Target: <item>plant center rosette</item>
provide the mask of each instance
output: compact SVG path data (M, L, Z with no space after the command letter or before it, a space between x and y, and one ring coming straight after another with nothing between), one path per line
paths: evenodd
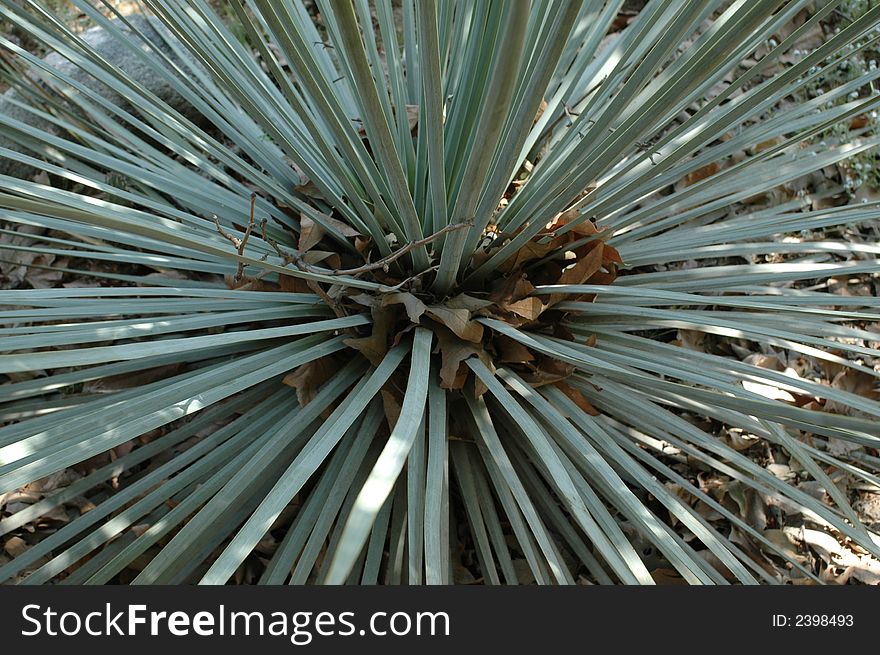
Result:
M317 292L339 317L369 313L372 323L349 331L353 334L344 342L378 367L390 349L401 342L417 326L427 327L435 334L434 349L442 388L455 392L469 388L479 397L487 388L471 371L465 361L475 356L493 373L500 365L513 370L532 386L554 385L592 416L599 413L583 394L565 381L576 371L573 364L529 338L529 332L573 342L576 337L566 326L567 311L561 301L592 301L596 294L554 292L554 285L612 285L622 258L592 221L577 220L576 210L559 214L484 280L477 283L466 276L453 292L439 298L429 287L434 267L418 274L405 267L407 245L390 255L367 264L373 255L370 241L351 228L325 216L320 217L352 240L363 261L322 247L325 231L316 221L302 215L298 254L280 253L306 272L316 266L376 282L391 290L374 294L342 286L326 288L300 278L280 276L280 291ZM347 357L338 353L305 364L285 377L284 382L297 390L300 403L305 404ZM520 233L501 233L490 225L471 261L471 269L479 266ZM404 392L405 372L399 370L382 391L390 426L396 420ZM272 288L261 281L228 279L229 285L264 290ZM595 335L581 342L593 347Z

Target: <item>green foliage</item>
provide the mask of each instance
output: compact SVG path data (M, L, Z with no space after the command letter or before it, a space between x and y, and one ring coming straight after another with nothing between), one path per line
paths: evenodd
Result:
M5 66L33 73L18 77L18 93L34 122L2 114L2 158L46 172L27 180L0 174L0 219L10 224L0 257L42 254L59 277L48 287L1 290L0 494L6 494L0 534L15 537L0 579L37 583L450 583L455 581L648 584L672 578L694 584L825 582L837 579L790 546L787 528L823 530L860 550L846 553L860 563L880 558L880 540L852 507L856 489L878 489L877 295L831 293L829 280L871 280L880 272L879 247L845 239L806 241L789 236L877 224L880 202L820 209L825 190L785 191L806 173L873 152L880 137L841 126L877 110L876 68L837 78L825 72L878 44L880 8L871 8L809 54L775 65L838 4L822 6L792 31L808 0L653 0L627 21L620 1L434 0L248 1L215 7L204 0L144 0L166 42L158 46L82 0L74 5L115 37L189 106L179 111L88 46L39 2L0 5L0 17L73 62L91 81L82 84L4 38ZM799 99L782 115L771 110L792 96Z
M795 99L800 102L822 95L825 89L865 79L866 75L876 70L880 59L880 50L875 46L863 47L863 43L857 42L849 45L852 56L824 69L821 75L795 93ZM859 188L864 184L873 191L880 190L880 169L877 152L866 151L842 162L845 189L850 196L855 196ZM828 28L836 33L878 6L877 0L849 0L839 4L829 17ZM854 118L852 122L836 124L823 133L813 137L812 142L819 143L826 139L838 142L849 139L851 127L856 126L862 133L875 133L879 124L878 114L875 110L863 116ZM864 88L851 90L848 95L829 102L830 106L843 104L850 100L875 93L876 83L870 82ZM799 57L808 54L804 49L795 48L792 56Z

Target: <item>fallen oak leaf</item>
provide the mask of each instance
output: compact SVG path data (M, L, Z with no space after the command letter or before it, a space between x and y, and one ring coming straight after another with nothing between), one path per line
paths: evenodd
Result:
M617 249L603 242L602 265L607 266L612 263L623 265L624 263Z
M556 217L552 223L553 229L561 228L574 223L569 230L580 237L598 235L600 231L591 219L585 220L579 220L582 215L578 208L572 208L561 213Z
M413 331L417 328L419 324L410 323L396 334L395 335L392 341L392 347L396 347L402 341L405 336Z
M587 245L590 249L578 259L574 264L563 270L556 284L563 285L578 285L583 284L602 269L604 250L603 243L595 241ZM549 307L563 300L567 294L561 293L550 294L547 306Z
M452 390L459 390L463 388L467 375L467 367L463 364L469 357L478 355L477 348L472 344L461 340L450 330L438 325L433 328L438 338L434 352L441 354L440 383L441 388Z
M303 262L309 265L315 265L321 263L326 267L335 270L342 264L338 253L329 251L323 251L313 250L303 254L302 259Z
M11 536L4 544L4 551L12 557L17 557L24 553L29 547L25 541L19 537L15 536Z
M465 362L468 358L476 356L494 373L495 369L493 361L489 355L482 347L461 339L451 330L440 324L433 324L432 328L438 339L434 352L441 354L441 364L440 375L442 388L452 390L460 390L464 387L468 377L469 369ZM475 380L475 390L478 395L482 395L488 389L479 380Z
M557 283L560 284L582 284L594 274L599 271L602 266L605 250L605 244L599 241L592 241L577 250L577 258L574 264L569 266L564 269Z
M863 114L862 115L856 116L851 119L849 123L849 129L854 130L861 129L865 127L869 124L870 120L867 115Z
M688 583L676 570L668 568L659 568L652 571L650 574L656 585L687 585Z
M418 324L422 315L426 312L427 308L425 304L419 298L412 294L407 292L399 292L386 295L382 297L381 304L384 307L395 304L402 304L409 318L412 323Z
M586 398L580 391L572 387L563 381L558 381L553 384L574 402L578 407L591 416L597 416L601 414Z
M558 321L552 321L553 331L554 337L568 341L575 341L573 333L564 325ZM597 338L595 334L591 334L583 343L586 345L591 347L595 345Z
M504 335L499 335L495 338L494 343L499 352L499 356L498 361L505 363L522 363L534 361L535 357L529 349L518 341Z
M353 301L363 306L368 307L373 307L376 302L376 297L370 294L364 293L356 293L358 294L349 295L348 298Z
M406 111L408 126L411 133L416 129L419 121L420 110L419 105L414 105L406 104Z
M323 357L300 366L295 370L283 378L282 383L295 389L300 406L305 406L313 399L318 392L319 387L325 383L335 372L336 368L328 357Z
M535 297L530 297L511 303L502 304L499 308L514 313L530 321L535 320L543 311L545 307L539 298Z
M140 537L144 534L151 528L151 524L147 523L143 523L141 524L133 525L130 529L132 533L137 537Z
M498 269L501 273L509 273L523 267L527 263L537 259L541 259L558 250L561 241L568 240L564 237L552 239L545 243L541 243L535 240L527 242L517 252L515 256L507 259Z
M294 186L295 191L303 195L313 198L320 199L324 199L323 195L319 187L309 179L303 176L303 181L299 184Z
M301 253L305 253L318 244L325 235L324 229L312 219L304 214L301 214L300 223L300 232L298 244L298 249Z
M386 417L387 425L392 426L396 425L400 416L402 407L402 399L398 390L393 391L383 388L381 392L384 412Z
M358 252L363 255L367 251L369 247L373 240L367 238L361 237L355 237L355 247Z
M541 103L536 113L533 123L537 123L537 122L541 117L545 111L548 105L546 99L542 99Z
M703 180L715 174L720 171L720 164L713 162L693 171L686 175L682 181L682 186L687 187Z
M432 305L425 308L427 314L447 327L459 337L467 341L478 343L482 340L484 330L483 326L475 321L471 320L471 312L465 309L454 309L441 305Z
M337 219L322 213L315 212L313 221L320 225L326 231L333 231L337 232L342 236L348 238L364 237L360 231L346 223ZM302 213L301 218L305 215Z
M559 382L568 378L574 373L575 367L572 365L557 359L547 357L543 357L538 365L533 367L532 371L526 376L526 380L532 387L538 387Z
M599 270L586 280L585 284L609 286L617 278L617 274L615 271Z
M385 308L374 305L371 309L372 321L372 331L370 336L350 338L343 340L344 344L361 352L374 366L379 366L387 353L391 330L396 322L396 312L394 307Z
M494 303L490 300L485 300L464 294L460 294L445 301L443 305L451 309L464 309L472 313L475 313L492 305Z
M503 279L502 283L495 288L489 297L490 301L499 306L503 304L517 301L529 296L535 291L535 287L528 280L524 273L519 276Z
M863 397L873 401L880 401L880 386L874 376L854 369L844 369L836 374L832 379L830 384L832 388ZM844 404L831 400L826 400L824 407L825 411L859 417L869 417L867 413Z
M289 275L279 275L279 281L280 291L286 292L312 294L313 292L307 281L302 278ZM258 285L257 290L261 290ZM259 283L263 281L258 281Z

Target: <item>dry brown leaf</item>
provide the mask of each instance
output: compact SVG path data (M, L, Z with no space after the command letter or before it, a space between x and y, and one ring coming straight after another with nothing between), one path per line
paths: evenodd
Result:
M535 360L535 356L521 343L511 338L504 335L499 335L495 338L494 342L499 351L499 357L497 361L507 363L523 363Z
M757 153L770 149L778 145L783 142L783 137L774 137L774 138L759 142L753 149L754 152Z
M867 584L880 584L880 561L869 555L859 555L841 544L834 536L822 531L811 529L786 528L793 532L793 537L800 538L818 554L820 558L830 565L838 567L853 567L852 576Z
M25 282L34 288L49 288L55 286L62 278L65 272L42 267L54 266L61 267L68 265L67 259L63 257L56 260L56 255L30 251L8 250L5 254L5 261L0 262L0 278L5 278L5 287L14 288ZM15 246L34 246L36 242L31 238L23 235L41 235L47 231L43 228L26 225L21 225L16 227L17 234L0 234L0 243Z
M590 250L580 257L574 264L563 270L556 284L565 285L578 285L583 284L597 273L602 267L604 252L603 243L596 241L588 245ZM550 294L547 304L548 308L565 299L568 294L562 293Z
M400 398L399 393L382 388L381 392L383 407L387 423L389 429L393 429L400 417L402 406L402 398Z
M504 304L501 308L516 314L531 321L536 319L543 312L544 306L540 299L536 297L529 297L512 303Z
M58 506L43 514L37 522L42 525L48 523L58 523L65 524L71 521L67 511L63 506Z
M304 253L310 250L321 241L325 234L324 229L318 224L305 214L301 214L300 223L300 232L298 244L298 248L300 252Z
M723 491L727 496L731 500L736 504L740 516L746 520L752 527L762 531L766 529L768 521L767 517L766 508L762 498L752 489L747 487L739 481L731 481L724 486Z
M652 571L650 574L657 585L687 585L688 583L675 569L659 568Z
M78 496L69 500L68 504L74 505L81 515L93 510L97 507L92 501L82 496ZM113 484L114 488L116 488L117 484Z
M571 232L579 237L598 235L600 231L591 220L584 220L579 222L570 228ZM583 216L578 208L573 208L563 212L556 217L553 222L553 228L560 228L569 224L579 219Z
M130 529L133 534L137 537L141 536L145 533L152 527L151 524L144 523L142 524L133 525Z
M295 185L294 190L306 196L323 199L323 195L319 188L308 177L305 173L301 171L298 167L294 166L300 176L300 184Z
M365 307L373 307L377 301L376 297L370 294L361 292L346 296L351 300Z
M342 221L322 213L320 213L316 222L323 226L325 230L335 231L347 238L359 237L363 237L362 233L353 227Z
M602 262L605 267L610 263L614 263L622 266L624 263L617 249L612 246L603 243L603 249Z
M373 240L363 237L355 237L355 248L359 253L364 254L368 249Z
M331 251L324 251L312 250L303 254L303 260L306 264L313 265L323 263L327 268L336 269L340 268L341 260L339 254Z
M543 386L549 384L554 384L571 376L575 369L574 366L563 361L547 357L543 357L539 364L527 375L523 376L529 384L535 387Z
M682 329L677 332L677 339L671 343L687 349L699 352L705 352L705 345L706 334L695 330L686 330Z
M297 185L293 188L298 192L306 196L318 199L322 199L324 198L322 193L318 186L314 184L311 180L307 180L304 184Z
M319 389L337 370L331 358L325 357L304 364L283 378L282 383L295 389L300 406L306 406L317 394Z
M284 292L299 293L305 293L309 294L313 293L306 280L302 278L289 275L279 275L280 290Z
M831 387L875 401L880 401L880 386L878 386L876 378L866 373L846 367L832 376ZM845 404L830 400L825 401L823 409L828 412L863 418L872 418L869 414ZM846 450L851 450L859 448L854 444L850 443ZM845 447L845 442L841 442L838 446ZM839 440L831 439L836 444ZM826 368L826 370L833 371L833 369Z
M500 306L506 303L514 302L530 296L535 290L535 288L524 275L520 275L503 279L501 283L494 289L489 297L490 301Z
M132 451L137 444L137 440L130 440L111 448L111 459L115 461L117 459L124 456Z
M849 123L849 129L854 130L861 129L865 127L869 124L870 120L867 115L861 114L863 115L856 116L851 119Z
M713 162L686 175L683 180L683 186L689 186L701 181L719 172L721 166L717 163Z
M561 239L552 239L546 243L539 243L536 241L530 241L525 244L517 251L515 256L509 258L502 264L497 269L503 273L508 273L516 270L520 268L525 264L536 259L542 258L558 249Z
M426 306L419 298L408 292L398 292L389 294L383 296L381 303L383 307L395 304L402 304L411 322L418 324L421 317L426 311Z
M741 384L745 390L771 400L776 400L789 403L795 403L795 398L792 394L785 390L773 385L757 383L746 380L743 380Z
M798 545L800 541L795 535L788 531L780 529L768 529L763 532L763 536L786 554L789 558L802 563L808 562L810 558L800 551ZM768 551L769 555L775 553Z
M475 313L492 305L493 301L485 300L464 294L460 294L445 301L443 304L450 309L465 309L472 313Z
M4 543L4 551L12 557L17 557L25 552L28 548L27 543L21 538L16 536L12 536Z
M84 383L83 388L84 393L110 393L142 386L161 380L168 379L178 374L182 369L183 365L178 363L151 368L136 372L106 377Z
M785 367L783 362L780 358L778 354L774 354L752 353L744 358L743 362L754 366L766 369L778 371L783 371Z
M484 330L482 325L470 319L472 314L466 309L454 309L441 305L433 305L426 307L426 313L447 327L459 337L467 341L478 343L482 340Z
M582 410L592 416L598 416L600 413L586 398L581 392L562 381L558 381L553 384L574 402Z
M412 105L406 104L406 112L409 130L413 132L417 126L419 121L420 109L418 105Z
M534 120L535 123L540 119L546 109L548 105L546 99L542 99L542 100L536 113Z
M832 387L873 400L880 401L880 388L875 377L858 370L847 368L842 371L835 376L831 383Z
M613 271L608 271L600 270L592 275L586 282L587 283L593 285L610 285L617 277L617 273Z
M358 350L375 366L380 365L387 352L390 339L390 333L396 320L396 312L393 307L385 308L373 306L371 312L373 320L371 336L363 337L349 338L342 341L348 346Z
M441 357L441 367L440 371L441 387L445 389L456 390L463 388L467 373L467 367L464 363L467 358L478 354L477 348L473 344L461 340L450 330L439 328L435 331L439 341L435 352L439 350Z
M558 284L582 284L601 268L605 251L604 245L600 242L595 241L586 245L590 248L587 252L579 257L575 264L565 269L559 279Z

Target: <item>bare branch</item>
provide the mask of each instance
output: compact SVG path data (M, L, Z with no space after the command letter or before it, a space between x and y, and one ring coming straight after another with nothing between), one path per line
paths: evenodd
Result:
M255 210L256 194L252 192L250 200L250 207L249 222L245 231L243 238L239 239L225 231L221 225L218 216L214 214L213 219L217 230L220 235L232 243L236 250L238 255L242 257L255 225ZM243 279L245 266L244 262L239 261L236 273L233 279L236 284Z
M390 264L414 249L424 246L434 241L446 233L474 226L472 220L460 223L452 224L448 225L425 238L407 243L398 250L383 258L374 262L350 269L338 269L326 274L352 276L375 270L381 269L387 272Z

